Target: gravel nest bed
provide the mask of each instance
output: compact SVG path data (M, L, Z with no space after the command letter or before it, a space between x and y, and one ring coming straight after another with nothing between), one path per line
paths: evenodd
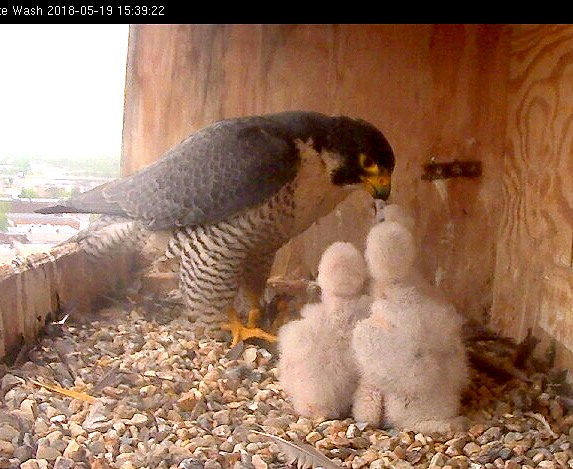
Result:
M372 428L352 419L321 421L296 416L277 381L276 354L259 345L242 344L230 350L227 335L209 324L186 320L178 308L155 303L137 304L126 302L102 310L80 322L51 323L36 346L21 353L13 366L0 365L0 468L109 468L258 469L290 467L277 444L250 431L255 429L290 440L307 442L342 467L355 469L393 467L401 469L416 467L473 468L573 468L571 396L564 372L555 369L539 372L545 366L523 355L522 351L508 340L473 340L474 357L491 357L473 370L472 384L464 396L463 412L472 421L468 432L445 435L427 435L393 429ZM84 393L75 398L62 395L62 389Z

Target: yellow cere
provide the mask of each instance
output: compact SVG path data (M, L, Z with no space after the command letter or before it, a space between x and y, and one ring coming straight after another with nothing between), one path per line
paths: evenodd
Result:
M362 176L361 178L366 187L369 192L373 195L385 188L387 188L390 184L391 180L390 176L385 175L379 176L374 175L372 176Z
M387 175L381 175L379 176L372 176L365 178L369 181L374 184L378 186L384 187L389 185L391 181L391 177Z

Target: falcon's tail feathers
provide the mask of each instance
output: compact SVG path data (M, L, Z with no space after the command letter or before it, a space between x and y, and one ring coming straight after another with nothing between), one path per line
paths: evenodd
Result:
M109 182L85 192L60 201L57 205L46 207L36 210L37 213L46 214L71 213L95 213L111 215L125 216L126 214L117 203L110 202L105 198L103 191Z

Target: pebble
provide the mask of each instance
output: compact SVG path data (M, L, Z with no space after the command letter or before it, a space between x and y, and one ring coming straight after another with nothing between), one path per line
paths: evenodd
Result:
M459 451L462 450L469 440L469 437L465 436L461 436L463 437L459 437L452 439L448 440L445 444L449 447Z
M467 432L431 435L389 428L381 429L349 418L326 420L304 418L295 414L289 401L277 382L276 353L256 345L244 344L232 353L212 324L188 321L174 306L148 311L138 305L127 305L127 310L105 320L82 324L64 323L58 335L44 336L27 363L19 367L0 369L0 469L18 467L25 469L93 469L153 467L159 469L282 469L287 458L277 445L253 433L253 429L312 446L346 469L408 469L422 467L452 469L559 469L573 466L573 417L561 403L546 373L531 374L531 383L515 379L499 385L487 375L476 373L463 410L471 423ZM76 386L98 400L91 404L59 395L30 384L26 377L41 377L64 387ZM65 365L55 349L68 346ZM68 369L73 370L74 379L70 380Z
M351 438L352 444L352 446L357 449L365 449L370 447L370 443L369 439L365 437L360 436L352 439Z
M146 415L138 413L134 414L132 418L127 422L126 423L130 425L134 425L138 427L142 427L148 423L148 419L147 415Z
M38 407L35 401L30 399L25 399L21 402L20 407L21 415L28 420L33 420L36 418L38 411Z
M4 441L0 440L0 455L7 456L11 456L14 452L15 448L13 444L12 443L8 441Z
M371 450L367 451L360 456L356 457L352 462L352 469L358 469L367 465L368 465L378 459L378 452Z
M401 460L399 460L394 463L393 467L397 469L412 469L413 467L409 462Z
M63 457L59 456L56 460L54 464L54 469L72 469L74 468L76 464L73 460Z
M554 469L556 466L555 462L553 461L544 460L544 461L539 462L538 466L539 468L548 469Z
M55 460L62 455L60 451L54 448L47 446L41 446L39 445L37 450L36 453L36 459L45 459L49 461L53 461Z
M504 464L504 469L518 469L522 466L521 465L514 461L506 461Z
M317 442L323 439L323 437L321 433L315 431L311 431L307 436L306 434L305 440L309 443L313 445Z
M25 445L20 445L15 448L12 456L20 461L25 461L34 457L34 452L32 447Z
M247 347L243 354L243 357L246 363L251 363L255 361L257 357L257 349L254 347Z
M225 409L213 413L213 420L220 425L230 425L231 423L231 415L230 410L226 409Z
M15 438L19 437L20 433L20 431L15 428L7 424L0 427L0 441L4 441L7 442L11 441Z
M432 457L430 461L430 467L443 467L448 459L443 453L437 453L432 456Z
M405 445L409 445L414 441L413 437L410 433L404 432L400 432L398 436L399 436L400 442Z
M522 433L516 432L510 432L506 433L503 439L504 443L510 445L514 445L518 442L522 440L523 440L524 436Z
M252 457L251 461L252 465L253 465L254 469L268 469L268 465L260 455L256 454Z
M178 400L177 403L182 410L187 411L193 411L197 405L202 399L202 393L196 389L193 389L189 391L182 394Z
M481 450L481 446L473 442L468 442L463 448L464 455L471 456L480 452Z
M360 436L362 432L361 431L357 426L355 423L349 425L347 430L346 433L346 437L350 439L352 439Z
M68 427L70 434L73 438L76 438L81 435L86 435L87 433L82 426L74 422L71 422Z
M500 427L496 426L489 428L478 437L476 438L476 442L481 445L482 445L491 441L497 440L502 436L502 431Z
M67 445L63 452L63 456L78 462L82 461L86 452L85 446L79 444L77 440L71 440Z
M30 459L26 461L21 463L20 465L20 469L40 469L41 466L40 465L35 459Z

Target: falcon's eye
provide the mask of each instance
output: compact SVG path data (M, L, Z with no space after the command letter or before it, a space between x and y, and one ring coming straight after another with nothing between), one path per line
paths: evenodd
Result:
M378 167L374 160L370 157L367 155L363 153L362 152L359 156L359 161L362 168L363 169L368 173L377 173L378 171Z

